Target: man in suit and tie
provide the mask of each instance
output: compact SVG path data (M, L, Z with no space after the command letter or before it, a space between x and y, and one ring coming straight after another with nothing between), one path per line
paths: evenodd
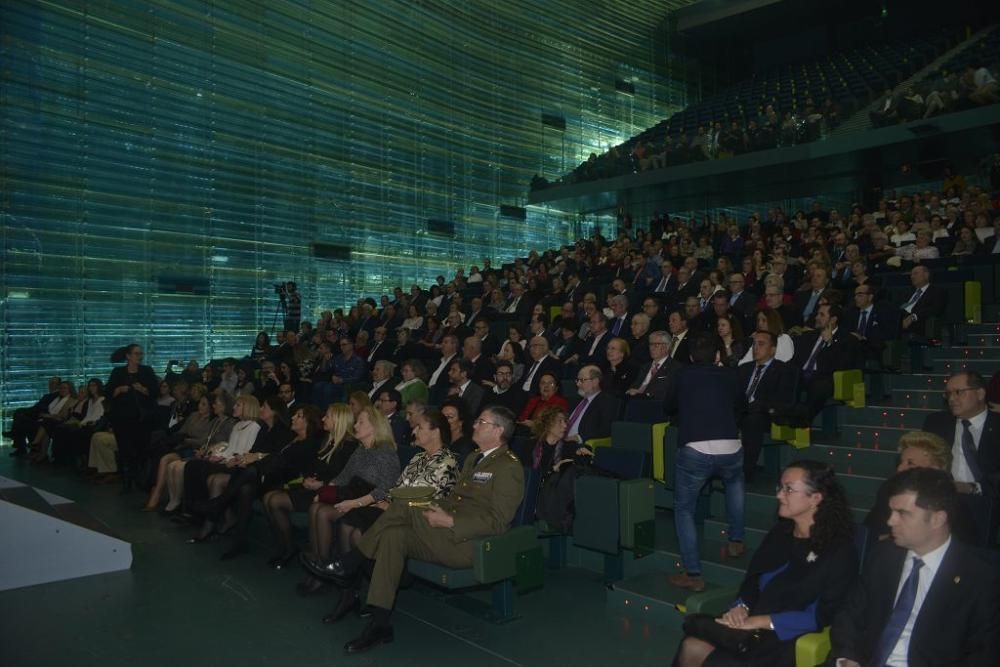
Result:
M893 477L888 483L891 541L878 542L866 558L864 570L831 626L831 666L856 667L872 665L898 667L938 667L943 665L992 667L1000 663L1000 598L997 568L981 559L973 549L952 538L951 524L957 496L953 482L948 472L927 468L912 468Z
M686 266L682 266L677 272L677 287L674 293L673 300L679 304L685 303L688 298L697 295L699 287L698 281L692 277L691 271Z
M381 360L376 362L371 372L372 382L372 386L367 392L370 400L374 403L377 399L378 393L383 387L388 388L392 384L387 385L394 376L396 365L390 361L386 360Z
M475 383L480 384L485 381L491 380L493 376L494 370L493 364L482 351L482 343L478 336L474 335L465 338L463 342L463 352L462 356L473 364L473 371L470 377Z
M626 391L626 395L632 400L646 400L654 402L658 406L665 407L670 401L675 389L675 378L679 365L668 357L671 344L671 335L663 330L651 333L649 339L650 362L638 368L633 385Z
M489 324L486 319L480 318L474 322L472 335L480 341L480 347L482 354L486 357L493 357L498 353L501 345L496 339L496 337L491 335Z
M440 361L428 380L427 384L430 391L431 398L435 404L440 403L448 393L450 387L447 369L452 361L456 358L458 350L458 337L452 334L447 334L441 338L441 356Z
M672 339L668 356L676 363L685 365L690 363L690 339L691 335L688 328L688 321L680 311L675 310L671 312L668 321L669 331Z
M477 414L483 401L485 393L483 388L472 380L474 365L466 358L452 360L448 368L448 378L450 385L449 395L456 396L460 398L465 406L467 414Z
M650 290L656 297L662 301L668 301L672 299L677 288L678 284L678 279L674 277L672 264L669 260L663 259L660 264L660 273L650 285Z
M387 338L388 332L386 327L379 325L374 330L374 336L367 352L366 359L370 369L374 368L375 363L381 360L391 359L394 350L394 346Z
M739 272L732 272L728 279L730 293L729 298L729 310L738 317L744 332L752 330L756 311L757 295L745 290L745 276Z
M935 333L927 328L928 321L935 318L939 319L944 316L947 303L947 294L944 288L930 283L930 273L926 266L918 265L911 268L911 281L914 291L907 301L902 305L903 317L901 325L904 331L915 336L927 338Z
M977 542L982 545L991 544L997 528L998 499L1000 495L1000 414L989 411L986 399L987 386L984 378L976 371L963 371L948 378L945 393L948 403L948 411L933 413L926 417L923 430L936 434L952 445L952 473L959 496L959 510L964 512L975 526Z
M637 365L646 363L650 360L648 344L651 326L650 323L650 317L644 312L639 312L632 316L630 324L630 334L627 338L631 352L631 360Z
M525 294L524 286L518 282L511 282L511 296L510 300L502 312L498 314L498 319L519 322L527 322L530 313L533 305Z
M612 297L610 301L610 306L614 315L608 325L612 337L627 337L630 332L630 319L628 311L629 305L628 298L620 293Z
M393 388L384 387L378 391L378 398L374 403L377 408L386 418L390 425L397 448L407 446L410 441L411 430L404 416L399 410L402 400L399 391Z
M486 319L488 322L488 311L484 308L482 297L475 296L470 301L469 311L464 320L464 324L466 328L472 328L476 321L480 319Z
M775 358L777 347L777 337L772 331L758 330L753 335L752 362L738 366L738 386L743 389L745 400L741 407L740 423L741 441L744 452L744 475L747 482L752 481L755 475L757 462L764 438L771 431L771 411L786 409L795 404L797 378L793 367Z
M815 316L815 330L798 336L795 340L795 351L792 361L793 366L800 371L802 386L806 394L806 416L809 423L822 409L825 404L833 395L834 390L833 375L835 371L851 369L856 366L857 339L852 336L838 325L843 313L838 305L820 305Z
M642 307L642 311L649 319L649 330L653 331L658 330L664 330L667 326L667 319L660 301L653 296L648 296L643 300ZM672 300L666 300L665 303L672 303Z
M607 318L600 310L595 310L589 317L590 328L588 336L583 342L580 353L576 361L580 365L596 365L604 369L608 364L606 353L608 343L612 337L607 329Z
M855 307L845 310L844 325L859 342L859 353L867 360L880 360L887 341L897 338L898 320L893 313L886 312L886 307L875 303L875 288L869 283L855 287L853 295Z
M543 374L552 373L556 378L561 377L561 362L550 354L549 342L545 337L537 336L530 339L527 346L531 364L527 366L524 377L520 382L520 388L528 395L534 395L538 393L539 382ZM575 322L565 321L563 327L570 327L575 326ZM574 329L574 334L570 339L570 344L575 345L577 340Z
M603 374L597 365L586 365L578 371L576 382L580 400L567 420L566 441L580 444L585 451L577 450L581 454L591 453L586 441L593 439L611 437L611 423L617 418L618 402L612 395L601 391L601 382Z
M794 305L796 313L804 324L811 326L818 310L820 300L824 293L830 286L829 271L823 266L813 266L810 276L810 288L798 291L794 297Z

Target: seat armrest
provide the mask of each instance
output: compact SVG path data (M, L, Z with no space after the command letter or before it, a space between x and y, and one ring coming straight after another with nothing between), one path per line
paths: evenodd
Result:
M536 531L533 525L514 527L504 534L481 539L474 542L473 576L476 581L486 584L512 578L516 575L517 554L534 549L537 545Z

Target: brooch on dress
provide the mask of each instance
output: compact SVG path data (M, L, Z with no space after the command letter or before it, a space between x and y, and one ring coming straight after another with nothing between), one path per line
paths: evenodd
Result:
M810 551L807 556L806 559L808 563L812 563L816 561L818 559L818 555L814 552Z

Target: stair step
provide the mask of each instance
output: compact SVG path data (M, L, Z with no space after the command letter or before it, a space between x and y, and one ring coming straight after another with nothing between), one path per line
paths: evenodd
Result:
M808 457L817 460L827 461L840 473L880 478L886 478L894 474L897 462L897 454L895 450L887 449L869 449L818 443L814 442L808 450Z
M1000 344L1000 335L987 337L991 339L986 345L969 345L953 346L945 348L935 348L932 354L927 356L934 359L967 361L988 360L1000 360L1000 347L990 343L995 342Z
M744 504L745 524L748 517L752 516L755 521L754 526L759 527L773 525L775 515L776 499L774 493L766 494L767 495L748 491L745 495ZM873 503L875 492L871 491L871 498L866 500L864 505L859 502L862 498L848 495L854 520L859 523L863 521ZM725 516L725 499L723 493L713 493L710 500L710 517L722 520ZM771 515L772 519L771 524L764 524L759 521L760 517ZM875 490L882 480L873 479L872 485Z
M988 377L993 373L1000 368L1000 360L994 359L970 359L951 358L947 359L936 359L929 362L934 371L943 372L949 375L955 373L966 371L976 371Z
M992 322L987 323L974 324L964 323L957 325L959 332L969 335L991 335L995 336L1000 334L1000 323Z
M841 413L840 423L842 432L849 431L849 427L853 425L864 426L895 427L913 429L919 429L928 415L936 411L931 408L896 406L884 405L886 406L870 406L859 409L847 410Z
M880 404L896 407L928 409L934 410L942 409L946 406L942 388L931 390L891 389L889 399L880 399Z
M948 378L948 374L942 371L931 371L933 372L908 373L892 376L892 390L903 389L909 390L942 391Z

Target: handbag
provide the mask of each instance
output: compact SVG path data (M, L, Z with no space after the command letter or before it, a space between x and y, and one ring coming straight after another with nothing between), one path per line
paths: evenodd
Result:
M686 616L683 622L683 630L686 635L700 639L735 655L745 655L752 651L761 641L762 630L743 630L730 628L717 622L714 615L698 613Z

